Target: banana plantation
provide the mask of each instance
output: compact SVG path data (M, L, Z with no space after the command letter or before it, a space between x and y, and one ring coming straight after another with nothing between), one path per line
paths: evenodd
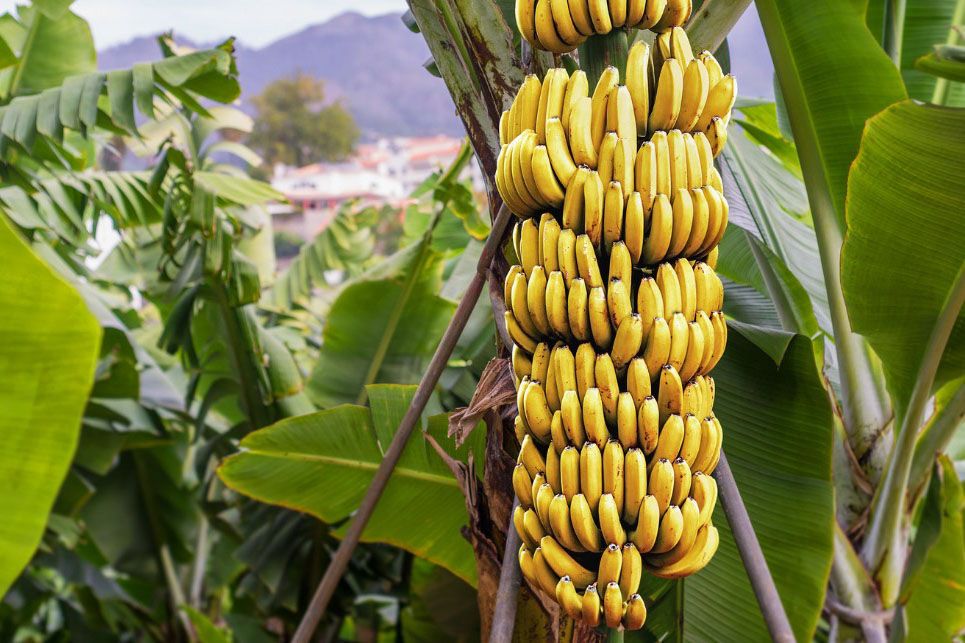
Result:
M466 137L453 162L436 168L398 207L349 199L290 261L276 258L272 211L287 198L262 177L263 159L245 143L255 124L240 98L246 82L234 41L188 48L166 33L153 42L153 60L103 72L84 11L70 0L30 0L0 16L0 640L13 642L606 641L961 641L965 623L965 0L399 0L401 21L432 53L421 71L449 93ZM773 101L745 95L731 56L732 28L747 11L757 12L773 67Z

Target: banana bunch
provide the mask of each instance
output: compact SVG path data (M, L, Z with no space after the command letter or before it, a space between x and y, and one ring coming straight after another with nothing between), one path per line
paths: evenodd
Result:
M593 35L602 35L621 28L650 29L658 32L683 25L689 18L692 12L692 0L517 0L515 5L517 25L521 35L535 48L561 54L572 51Z

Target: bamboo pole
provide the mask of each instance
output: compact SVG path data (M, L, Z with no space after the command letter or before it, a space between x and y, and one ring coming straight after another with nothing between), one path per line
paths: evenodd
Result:
M489 640L490 643L501 643L512 640L521 579L521 573L518 562L518 552L521 542L520 536L510 523L507 534L498 587ZM513 510L519 505L518 499L514 495Z
M511 217L508 207L502 206L478 261L475 273L424 375L393 439L344 537L334 555L292 639L292 643L308 643L323 615L334 592L346 570L355 547L385 488L410 436L420 417L476 304L486 280L487 271L500 247Z

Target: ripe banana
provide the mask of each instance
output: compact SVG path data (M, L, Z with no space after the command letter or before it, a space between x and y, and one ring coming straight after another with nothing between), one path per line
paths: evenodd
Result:
M563 274L558 269L549 274L545 291L545 303L547 319L552 332L557 336L565 340L571 337L568 318L567 303L568 299Z
M597 444L592 441L587 441L580 451L580 486L581 492L589 506L592 514L596 514L598 509L602 492L602 454ZM671 471L671 487L672 485L672 469Z
M699 521L699 510L695 501L688 497L680 507L682 522L682 529L677 542L672 548L663 553L655 553L648 556L648 564L657 567L665 567L673 564L684 558L693 547L700 526Z
M611 351L611 356L615 369L621 371L638 355L643 341L643 322L639 314L630 314L623 319L617 328Z
M539 231L538 226L533 219L526 219L519 225L519 246L517 253L525 275L528 278L535 266L539 264Z
M633 274L633 261L629 251L626 245L623 241L616 241L612 247L610 258L608 275L609 279L620 279L629 285L631 283Z
M602 494L598 504L599 523L604 540L612 546L622 547L626 540L626 532L621 522L619 509L613 496L608 493ZM619 555L619 549L617 549L617 555Z
M592 24L596 34L606 34L612 31L613 27L608 5L607 0L586 0Z
M553 534L563 547L571 551L580 552L584 550L576 535L571 522L569 506L564 495L558 494L553 497L549 507L549 519Z
M594 147L598 149L606 132L607 110L610 92L619 86L619 72L616 67L610 66L603 70L592 96L591 134Z
M705 192L702 188L692 188L690 192L693 205L693 222L689 238L682 252L685 257L690 257L696 255L706 240L710 214L709 207Z
M649 233L644 242L642 257L645 264L655 264L667 257L675 225L675 218L674 209L666 193L661 193L656 196L652 210Z
M627 197L624 225L624 246L627 250L629 258L633 264L639 263L642 257L645 239L646 214L641 193L634 191Z
M654 25L653 30L659 33L673 27L678 27L686 23L692 12L692 0L668 0L664 11L659 21Z
M576 393L577 389L575 359L573 354L569 347L565 345L560 345L555 352L556 377L557 385L561 398L569 391Z
M603 607L604 621L608 628L619 628L622 621L624 609L623 595L617 582L610 582L606 587L604 594Z
M585 235L589 240L594 248L600 248L603 232L603 211L605 195L605 187L599 172L592 171L587 175L584 185L584 223Z
M585 281L588 288L595 288L602 287L604 284L594 248L589 236L585 235L579 235L576 239L576 254L578 270L580 277Z
M694 321L697 308L696 301L696 281L694 270L689 261L685 258L680 258L673 265L673 269L676 276L679 287L680 297L680 309L686 321Z
M683 518L680 507L671 504L661 517L660 526L658 530L656 542L651 550L651 554L660 554L671 550L680 541L684 528Z
M683 459L691 470L695 470L693 466L698 455L701 442L701 436L702 432L701 423L696 415L689 414L684 417L684 433L678 456Z
M716 503L718 495L718 490L716 482L713 477L700 471L696 471L693 475L691 496L699 507L698 526L703 526L709 522L712 516Z
M667 132L667 145L670 158L670 167L671 171L670 182L671 194L676 195L679 190L688 187L688 182L686 152L685 137L683 133L678 129L674 129Z
M535 22L536 34L541 48L556 54L562 54L571 51L574 47L566 43L561 37L557 30L553 20L551 4L551 0L537 0L535 15Z
M568 4L571 17L575 25L583 36L593 36L596 32L590 14L588 3L584 0L569 0Z
M643 400L638 411L638 421L637 421L639 441L644 452L649 457L654 452L658 444L660 424L659 419L659 408L657 400L652 396L648 396Z
M594 371L595 382L600 394L606 423L612 426L616 426L616 410L619 391L619 384L612 360L608 352L597 355Z
M583 598L582 607L582 620L590 627L596 628L600 623L602 607L602 601L599 595L596 584L592 584L586 588Z
M557 585L555 595L557 601L561 606L566 614L570 619L579 620L582 618L582 608L583 602L569 576L563 576Z
M689 132L695 128L704 109L710 89L708 76L706 67L700 59L691 59L686 65L683 80L683 90L681 108L677 119L676 126L683 131Z
M674 482L674 474L672 465L670 461L666 459L659 459L653 463L648 482L648 486L649 494L655 498L659 510L658 513L661 517L667 510L670 505L670 500L672 495Z
M596 387L595 371L596 357L596 353L592 345L588 343L583 343L577 349L575 356L577 384L577 389L581 400L585 396L588 389Z
M572 446L568 446L560 453L560 482L561 492L570 503L576 495L580 493L580 478L579 463L580 457L579 448Z
M685 424L683 418L677 414L670 414L663 422L663 427L659 435L656 448L652 457L655 460L665 459L672 463L678 456L684 438L685 428Z
M654 321L644 349L643 355L648 371L653 378L667 362L670 355L671 333L669 325L663 317L657 317Z
M640 506L635 529L630 536L633 543L641 553L648 553L654 546L658 532L661 512L658 500L654 495L646 495Z
M536 146L533 150L531 158L532 173L535 181L537 193L540 197L542 204L555 208L563 206L565 195L562 184L558 181L552 165L546 145L541 144Z
M550 596L555 596L555 588L559 581L559 577L549 565L547 561L542 547L537 547L533 555L533 561L539 587Z
M679 256L688 242L693 224L693 201L689 191L685 187L674 191L672 203L673 229L667 254L668 258Z
M647 609L643 598L638 594L633 594L628 597L623 618L623 627L628 630L633 631L641 629L645 624L647 616Z
M641 555L638 549L630 541L622 547L622 562L619 580L620 590L624 596L629 596L637 593L642 579L643 568Z
M585 568L572 557L558 542L553 536L546 535L540 541L540 546L546 561L552 570L559 576L569 576L572 581L577 588L583 588L596 581L596 573Z
M624 503L622 516L625 523L629 525L636 525L641 505L647 493L647 472L646 459L641 449L635 447L627 448L625 457L624 470L625 487L624 492Z
M570 509L570 515L573 528L583 548L591 552L600 552L604 546L601 533L594 519L593 513L584 495L578 494L572 498Z
M563 273L564 283L568 289L573 280L579 277L578 265L576 255L576 236L573 230L569 229L561 229L559 235L557 246L557 257L560 271Z
M558 33L563 42L571 47L575 47L581 44L586 39L578 30L574 22L570 13L567 0L551 0L552 17Z
M608 186L604 196L602 220L602 246L608 253L615 242L621 240L623 236L624 197L621 183L612 180Z
M525 466L521 462L514 467L512 478L514 491L520 502L520 506L524 509L528 509L533 507L533 499L531 493L532 480Z
M624 500L624 468L625 456L623 448L618 440L610 439L603 450L603 495L610 495L617 510L618 517L623 514Z
M627 391L637 409L642 405L645 398L651 396L652 392L652 379L646 365L646 361L639 357L631 360L628 366L627 373Z
M545 270L542 266L536 266L530 276L527 286L526 302L531 321L535 326L540 337L550 337L552 330L548 320L546 304L546 296L547 282Z
M577 166L586 166L590 168L595 168L597 164L597 146L593 141L592 118L593 102L591 97L581 97L574 101L570 114L567 131L569 144L573 159Z
M647 136L650 104L649 64L649 47L644 41L638 41L629 49L626 67L626 86L631 97L637 136Z
M699 371L704 352L704 339L703 332L700 325L696 322L689 322L689 335L687 347L687 351L679 372L682 381L690 381Z
M536 348L537 342L522 329L513 313L508 310L504 312L504 322L508 332L513 341L527 352L532 353Z
M611 278L608 285L608 290L606 296L606 302L608 310L610 326L614 329L618 328L624 319L632 314L632 302L629 291L630 283L617 278Z
M642 202L647 212L653 207L653 201L657 193L657 166L656 147L652 141L647 141L641 145L637 151L634 166L634 186L636 191L640 193Z
M648 277L643 278L640 282L637 292L637 311L640 315L643 323L643 332L645 337L649 337L650 331L656 318L661 317L665 317L665 310L662 294L656 280L652 277Z
M607 297L603 287L595 287L590 290L587 304L590 324L594 344L602 351L608 351L612 343L613 333L607 307Z
M618 135L613 131L605 133L598 150L598 158L597 171L604 186L607 186L612 179L613 175L613 159L618 139Z
M706 131L713 118L718 117L722 119L723 126L727 124L737 95L737 88L736 79L733 75L729 74L720 79L710 90L707 97L706 104L696 124L696 129L700 131Z
M594 443L601 451L609 439L609 433L606 424L603 400L600 389L595 387L587 390L583 400L582 409L583 424L588 440Z
M545 471L545 462L541 454L529 435L526 435L521 442L517 462L523 464L531 479Z
M671 579L681 578L691 575L706 566L716 552L719 545L719 532L711 523L700 528L693 545L690 550L680 561L664 567L648 567L649 571L660 578Z
M552 441L549 447L545 458L546 466L545 476L552 489L555 494L561 493L561 473L560 454L565 447L568 446L568 440L562 425L561 415L561 411L555 411L551 423L551 431Z
M686 461L682 458L678 457L672 464L675 476L674 489L671 499L671 504L681 506L684 500L688 498L690 493L692 476L690 468Z
M713 117L704 131L711 146L712 152L715 158L722 152L727 139L727 125L725 120L720 117ZM708 183L714 184L709 181Z
M575 339L586 342L590 337L590 327L588 304L588 293L583 279L576 278L571 281L567 299L567 313L569 328Z
M677 120L680 110L684 84L683 79L683 69L680 62L672 57L663 61L651 112L649 118L648 129L652 133L659 130L666 131L673 129Z

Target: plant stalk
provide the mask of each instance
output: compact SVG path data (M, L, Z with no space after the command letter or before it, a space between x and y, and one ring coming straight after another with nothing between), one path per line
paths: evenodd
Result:
M772 639L780 643L794 643L795 637L748 514L725 454L722 451L719 464L713 474L718 484L721 503L731 528L740 555L754 592L761 609L764 620Z
M513 640L513 633L518 600L518 594L521 584L521 573L518 561L518 553L521 542L520 537L511 523L507 532L506 542L502 562L495 606L490 630L489 643L500 643ZM518 498L514 496L513 503L513 512L519 504Z
M883 14L884 18L882 47L891 58L897 68L901 70L903 38L906 10L906 0L886 0Z
M953 396L945 405L938 409L921 433L916 443L909 478L909 490L914 493L923 488L934 463L937 454L943 451L957 430L961 428L965 419L965 384L961 384Z
M905 514L906 498L916 438L944 350L965 300L965 266L962 266L931 333L908 405L902 414L901 423L887 468L871 504L869 525L861 552L861 558L869 569L875 569L884 558L890 545L898 545L897 538L901 532ZM897 587L901 579L886 579L888 585ZM885 607L890 607L887 597L883 601Z
M872 613L878 609L879 603L874 586L850 541L838 523L835 520L833 555L830 583L839 601L852 610L864 613ZM887 639L881 620L864 620L861 624L862 633L868 643L884 643Z
M715 53L718 49L750 4L750 0L705 0L698 11L693 14L686 26L687 32L693 48L694 52L708 50Z
M493 225L492 231L483 248L472 280L459 304L402 420L344 537L334 555L292 639L292 643L308 643L324 613L333 594L346 570L354 550L401 456L407 442L421 415L474 308L486 279L487 271L501 245L512 215L505 205L500 211Z
M954 45L958 43L959 37L959 31L953 27L965 23L965 0L957 0L950 27L945 45ZM932 97L931 102L935 104L942 105L946 104L950 87L950 82L947 78L937 77Z

